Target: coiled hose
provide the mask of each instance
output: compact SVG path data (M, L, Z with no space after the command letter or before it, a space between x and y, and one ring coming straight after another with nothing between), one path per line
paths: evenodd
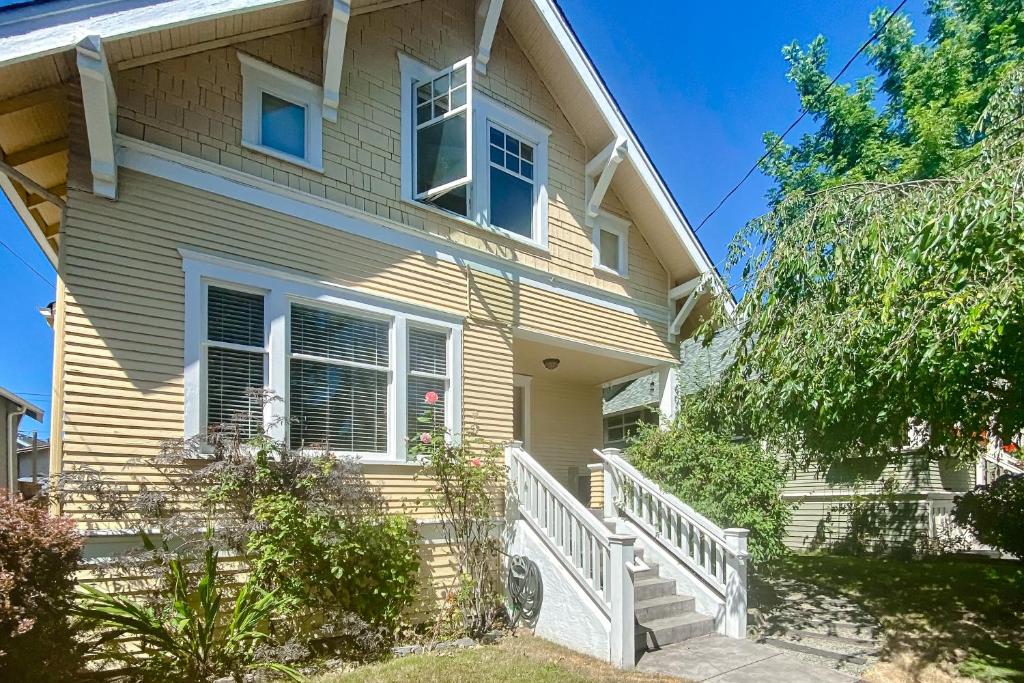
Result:
M517 555L510 558L507 582L507 587L512 607L512 626L516 625L520 619L529 627L533 627L537 622L543 598L543 584L541 574L536 563L524 556Z

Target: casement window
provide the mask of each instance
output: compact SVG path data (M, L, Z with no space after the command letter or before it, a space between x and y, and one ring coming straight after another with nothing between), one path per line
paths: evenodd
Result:
M624 277L628 276L628 239L630 223L623 219L603 211L594 221L593 234L593 264L596 269L612 273Z
M318 171L322 170L322 87L243 53L237 53L241 64L243 85L242 146Z
M405 460L408 456L408 439L434 429L457 435L461 425L461 325L457 317L301 278L280 276L270 269L242 264L236 269L205 261L205 254L186 257L185 436L203 435L210 426L238 423L243 437L251 436L262 422L268 434L297 450L309 452L326 451L371 460ZM439 397L431 412L434 424L420 423L428 408L423 398L430 391ZM264 407L255 389L265 389L276 398Z
M474 90L472 60L467 58L446 69L435 70L404 55L400 55L402 74L402 193L403 199L473 225L539 248L547 247L547 147L550 131L540 124Z
M206 331L204 345L206 373L206 413L205 426L210 427L234 427L245 438L252 437L263 418L261 402L257 390L265 388L267 359L264 308L265 298L263 294L210 285L206 291Z

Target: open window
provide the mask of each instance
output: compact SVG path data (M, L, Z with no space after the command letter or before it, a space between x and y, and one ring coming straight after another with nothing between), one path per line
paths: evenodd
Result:
M415 84L415 198L464 217L469 215L470 189L473 173L473 136L472 115L473 71L471 58L467 58L429 78L417 80Z

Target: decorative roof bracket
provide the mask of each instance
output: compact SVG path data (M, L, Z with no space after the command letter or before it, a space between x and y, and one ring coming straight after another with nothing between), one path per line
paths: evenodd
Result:
M112 199L117 199L117 164L115 154L115 140L117 105L116 95L100 36L94 35L82 39L76 46L78 68L81 79L81 86L93 181L93 190L96 195Z
M480 74L485 74L491 54L491 50L503 3L503 0L478 0L476 16L476 52L474 62L475 68Z
M627 138L619 136L615 139L592 159L585 167L586 185L586 214L588 223L599 215L601 205L617 168L626 155L627 149Z
M340 101L341 82L348 26L351 15L350 3L344 0L332 0L324 39L323 102L322 111L324 119L331 122L337 122Z
M716 279L710 273L705 272L680 285L671 289L668 295L670 306L685 297L684 302L670 325L669 333L674 337L679 335L684 324L708 289L718 290Z

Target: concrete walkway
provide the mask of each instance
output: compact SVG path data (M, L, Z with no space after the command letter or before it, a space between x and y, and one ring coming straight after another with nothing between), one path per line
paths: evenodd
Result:
M637 665L639 670L665 674L699 682L706 681L717 683L851 683L856 679L844 673L807 662L773 648L746 640L731 639L720 635L709 635L666 646L660 650L644 654Z

